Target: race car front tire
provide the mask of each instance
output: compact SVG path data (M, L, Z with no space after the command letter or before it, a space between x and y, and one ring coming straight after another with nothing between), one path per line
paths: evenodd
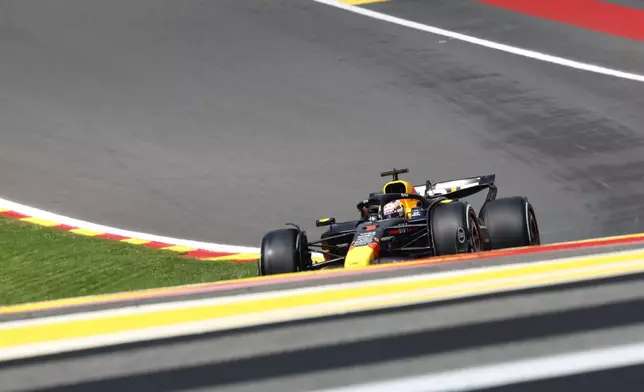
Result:
M274 230L269 232L263 237L261 245L261 253L259 263L259 275L271 275L298 272L304 268L304 258L308 251L305 247L307 246L306 241L302 234L297 229L291 228Z
M480 211L480 216L481 220L487 229L490 243L486 248L490 250L502 249L538 245L540 244L539 228L533 207L525 197L518 196L502 198L486 202L482 207Z

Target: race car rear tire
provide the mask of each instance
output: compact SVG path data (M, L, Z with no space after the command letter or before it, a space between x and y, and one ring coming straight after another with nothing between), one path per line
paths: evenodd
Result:
M307 245L306 240L297 229L288 228L274 230L269 232L263 237L261 245L261 253L259 263L259 275L271 275L296 272L302 270L304 266L304 258L309 249L304 249Z
M472 206L468 203L460 201L453 201L446 203L441 203L433 209L429 216L430 230L432 234L434 246L434 255L439 256L482 251L483 245L480 228L476 214Z
M539 228L534 210L532 206L526 198L518 196L519 197L512 197L502 198L486 202L482 207L479 214L482 222L487 228L490 241L486 249L490 250L511 248L536 245L540 244Z

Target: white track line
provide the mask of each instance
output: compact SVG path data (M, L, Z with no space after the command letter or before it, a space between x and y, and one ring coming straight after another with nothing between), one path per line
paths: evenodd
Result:
M341 388L321 390L316 392L375 392L394 391L417 392L451 392L476 390L558 377L567 376L640 364L644 363L644 342L631 345L627 345L552 356L548 356L485 366L475 367L459 370L389 381L377 382Z
M644 82L644 75L630 73L600 66L576 61L539 52L516 47L470 36L436 27L423 24L400 18L356 6L345 4L335 0L312 0L314 1L376 19L392 23L410 28L435 34L482 46L533 59L560 65L580 70L606 75L639 82Z
M167 237L163 236L120 229L84 221L56 214L0 198L0 208L3 208L40 219L48 220L67 225L79 227L105 233L146 240L184 246L191 248L208 250L218 252L241 253L260 253L260 248L219 244ZM215 222L213 222L213 229L215 226Z

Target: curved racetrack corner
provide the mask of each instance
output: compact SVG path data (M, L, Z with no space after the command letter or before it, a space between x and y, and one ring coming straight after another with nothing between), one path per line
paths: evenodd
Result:
M341 218L354 213L355 203L382 184L378 172L393 167L410 167L413 181L438 180L495 172L502 194L527 194L539 214L543 239L550 242L644 231L642 174L644 170L644 84L547 63L373 19L312 1L292 0L199 1L4 0L0 6L0 197L106 225L197 240L256 246L265 231L288 221L309 222L330 212ZM61 391L141 389L249 391L313 390L477 366L633 344L644 334L642 273L621 276L367 312L117 346L0 364L0 389ZM374 10L500 42L629 72L644 73L643 43L493 8L473 0L442 2L395 0L364 6ZM567 383L568 390L620 383L621 390L641 389L641 366L537 383L538 390ZM379 272L388 277L463 269L592 253L590 248L565 253L439 265ZM242 292L256 294L292 287L313 289L314 282L299 282L191 294L195 300ZM44 310L5 316L11 322L48 327L44 315L65 316L69 309ZM638 245L622 243L603 250L629 250L633 262L642 264ZM133 300L134 304L182 301L177 297ZM333 279L361 285L366 275Z
M138 1L58 0L3 1L0 23L3 60L0 66L0 196L105 225L199 240L256 246L265 231L290 220L310 226L320 215L352 216L356 202L382 185L377 173L391 167L411 167L411 179L418 182L497 172L501 194L526 194L540 215L544 241L549 242L643 231L641 176L644 152L642 84L574 70L435 36L307 1ZM440 3L400 0L368 6L466 33L637 72L644 68L639 44L571 27L499 10L468 0Z

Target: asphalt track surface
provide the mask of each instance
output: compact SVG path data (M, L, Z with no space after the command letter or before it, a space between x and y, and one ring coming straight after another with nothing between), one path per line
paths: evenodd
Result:
M355 217L355 204L383 184L377 173L392 167L411 167L415 183L496 172L502 195L528 195L539 215L544 242L549 242L644 231L644 191L641 186L644 151L644 85L535 61L371 19L309 1L293 0L264 1L250 0L187 1L3 0L0 4L0 136L0 196L81 219L134 230L214 242L257 246L264 232L291 220L310 228L315 218L328 215ZM644 57L641 43L496 9L474 1L427 2L403 0L369 6L394 14L489 39L634 72L644 72Z
M193 1L3 0L0 5L0 196L72 216L109 225L200 240L256 246L265 230L288 221L309 222L329 212L350 217L358 200L382 185L377 173L392 167L410 167L415 182L497 173L502 194L526 194L538 211L544 241L549 242L644 231L644 188L640 185L644 168L644 84L579 71L495 51L374 20L308 1ZM335 318L66 355L44 361L27 361L0 368L0 390L117 390L124 386L147 390L202 390L216 385L225 390L269 390L315 389L479 364L640 341L643 335L641 275L622 279ZM368 7L460 32L632 72L644 73L643 44L495 9L467 0L444 2L397 1Z

